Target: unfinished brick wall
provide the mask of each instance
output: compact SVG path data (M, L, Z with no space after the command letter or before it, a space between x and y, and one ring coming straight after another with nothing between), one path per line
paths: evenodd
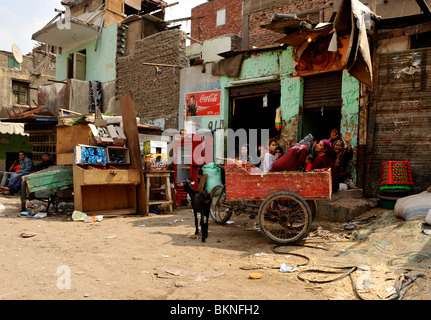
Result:
M273 44L285 35L264 29L261 25L270 23L273 16L276 13L282 14L295 13L302 18L307 18L314 23L329 21L333 12L332 7L333 0L312 0L304 1L293 0L289 1L273 1L273 5L269 5L265 8L259 7L254 8L250 5L248 16L248 48L252 48L253 46L260 47Z
M120 98L129 92L132 92L138 117L145 123L152 123L164 118L165 128L173 128L178 129L179 98L180 80L180 68L176 68L163 66L158 66L162 72L155 82L155 66L145 65L142 63L149 63L175 65L185 67L189 66L189 61L185 55L186 37L183 31L177 29L161 32L137 41L136 44L135 53L131 55L117 58L117 98Z
M193 17L205 16L201 19L195 19L191 21L191 38L198 40L203 41L227 34L232 34L241 35L242 31L242 0L217 0L215 1L210 1L193 8L191 12ZM226 8L226 24L219 26L216 25L217 15L217 11L222 8Z

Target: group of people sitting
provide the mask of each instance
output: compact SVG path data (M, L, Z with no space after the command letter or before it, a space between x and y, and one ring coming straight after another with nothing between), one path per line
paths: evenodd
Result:
M317 140L311 133L298 143L294 144L285 154L279 145L276 139L270 139L268 145L268 149L264 155L261 169L264 173L286 171L322 171L331 168L332 184L332 188L333 192L337 192L341 183L346 180L346 168L353 155L352 147L350 141L351 135L348 131L342 139L337 129L332 129L330 139ZM247 144L241 148L242 160L249 160Z
M8 172L0 172L1 178L0 189L0 193L11 195L16 194L21 188L22 177L29 174L46 169L54 164L49 153L44 153L42 156L42 162L36 165L33 164L33 162L27 155L24 151L20 151L18 160L13 163Z

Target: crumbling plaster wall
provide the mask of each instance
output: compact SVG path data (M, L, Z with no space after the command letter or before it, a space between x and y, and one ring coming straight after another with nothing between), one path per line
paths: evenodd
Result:
M137 41L134 54L117 58L117 99L132 91L137 115L142 122L162 126L162 129L172 128L178 129L180 77L180 67L163 66L163 64L185 67L189 67L189 61L186 57L185 53L186 43L186 37L183 31L177 29L161 32ZM144 65L143 63L157 64L162 73L155 79L155 65Z
M8 64L9 57L13 57L13 53L2 51L0 53L0 117L8 117L8 115L4 108L13 106L12 81L18 81L28 83L29 87L33 88L37 88L41 85L49 83L48 79L55 80L55 58L36 53L23 56L23 62L19 68L9 68ZM33 100L38 101L38 95L37 90L29 89L29 103L34 106Z

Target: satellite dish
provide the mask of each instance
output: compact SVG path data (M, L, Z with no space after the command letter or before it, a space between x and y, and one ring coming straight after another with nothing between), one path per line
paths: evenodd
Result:
M12 52L14 57L16 61L20 64L23 62L23 57L21 51L17 45L15 44L13 44L12 47Z

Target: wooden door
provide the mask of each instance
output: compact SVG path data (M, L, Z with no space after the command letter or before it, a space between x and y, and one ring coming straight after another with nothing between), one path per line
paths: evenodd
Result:
M75 52L73 58L73 78L79 80L86 80L86 55L78 52Z

